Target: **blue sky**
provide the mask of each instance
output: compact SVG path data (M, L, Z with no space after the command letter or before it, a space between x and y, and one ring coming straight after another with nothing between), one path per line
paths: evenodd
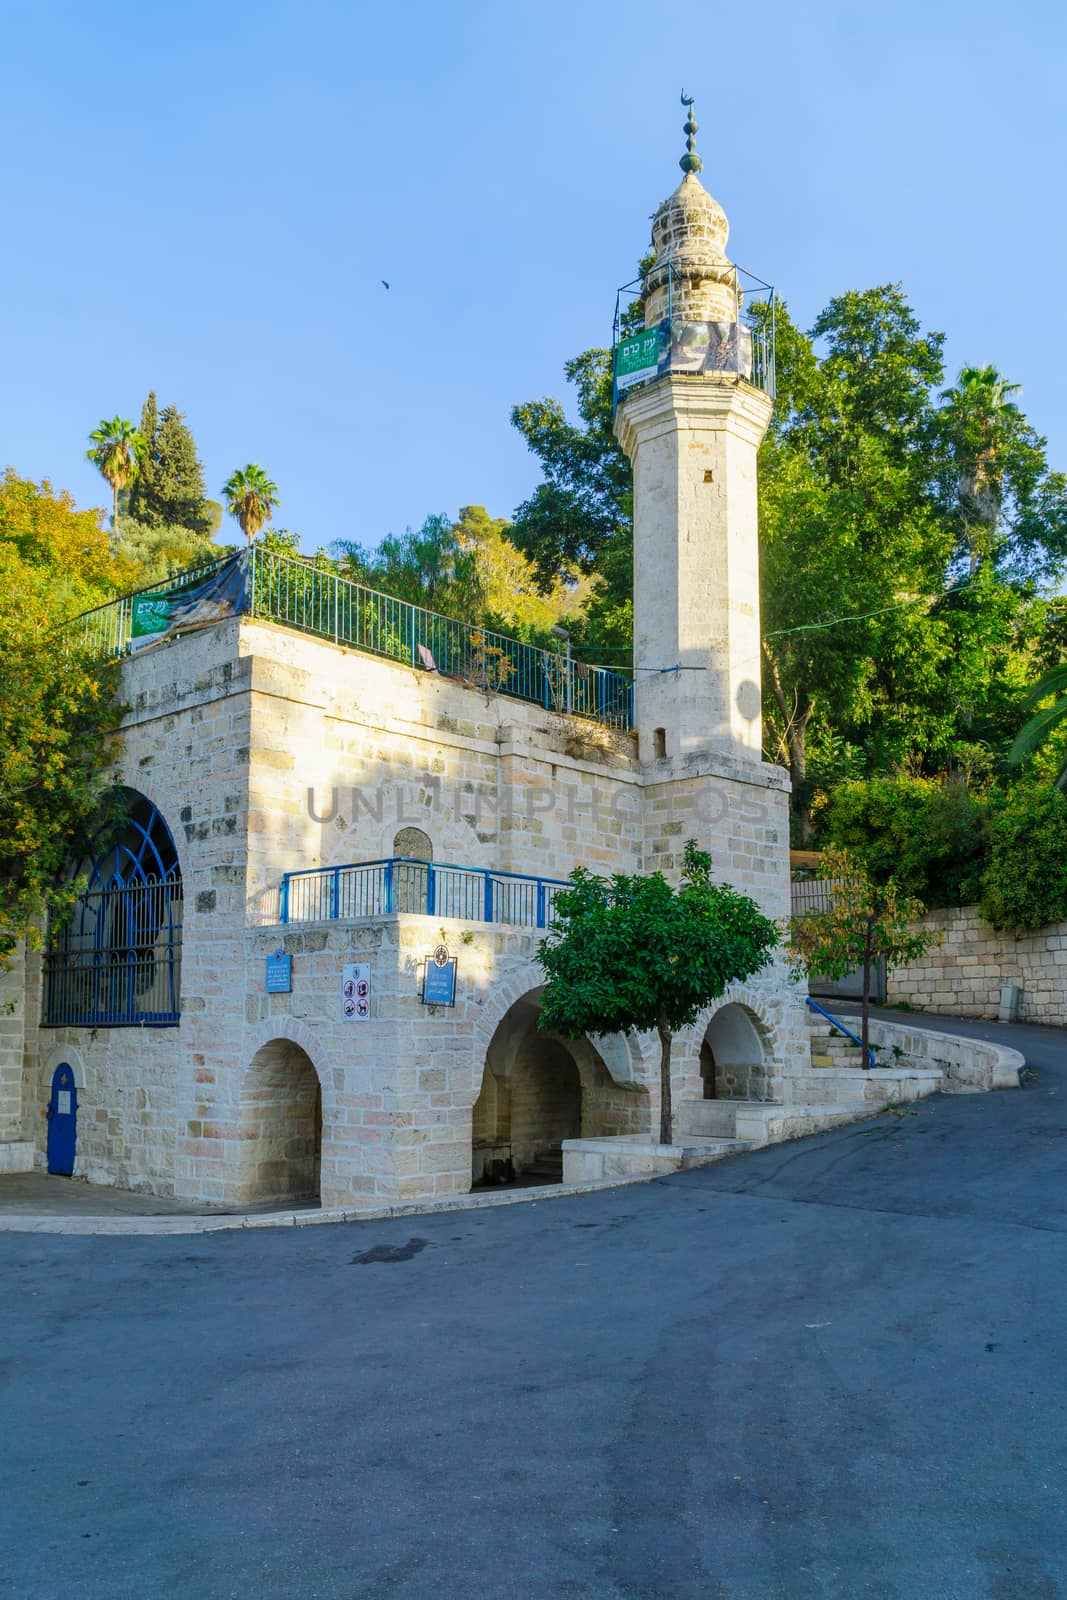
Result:
M0 105L8 211L0 268L4 325L0 387L0 460L99 505L107 492L84 458L88 430L117 411L134 419L150 386L189 415L213 495L234 467L256 459L280 485L279 521L312 548L341 536L368 542L469 502L507 516L537 482L536 466L508 421L512 403L563 390L562 363L574 352L609 340L614 293L647 245L650 213L680 178L682 86L696 96L705 181L730 216L732 257L778 287L805 326L834 292L900 279L925 325L948 333L948 367L991 361L1024 388L1023 407L1067 468L1067 333L1061 311L1067 254L1067 130L1061 103L1067 24L1051 3L897 3L894 7L772 0L759 6L612 0L383 5L189 0L180 7L7 1L4 11L5 88Z

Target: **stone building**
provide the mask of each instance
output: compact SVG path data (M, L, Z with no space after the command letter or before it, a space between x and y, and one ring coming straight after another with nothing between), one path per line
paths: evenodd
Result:
M482 1176L557 1170L565 1140L653 1141L658 1124L658 1047L640 1036L564 1042L537 1029L541 972L535 956L556 886L573 869L677 872L686 838L710 848L717 875L753 896L771 917L789 915L787 775L761 760L756 454L772 409L742 320L724 213L699 182L691 113L683 182L656 213L644 319L656 359L639 378L621 371L616 429L635 471L635 686L549 653L494 640L272 555L245 561L246 604L216 621L185 622L124 659L122 694L129 707L116 780L127 792L127 829L84 865L90 886L72 926L3 980L18 1003L0 1023L0 1165L65 1162L88 1180L239 1205L317 1193L330 1206L463 1194ZM728 996L676 1043L674 1099L680 1131L734 1128L795 1097L809 1058L802 996L780 965ZM125 601L95 620L121 649L131 626Z

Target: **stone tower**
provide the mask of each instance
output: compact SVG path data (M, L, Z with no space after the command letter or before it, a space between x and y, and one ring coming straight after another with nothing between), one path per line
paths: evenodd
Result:
M644 328L659 331L657 375L620 395L614 430L634 469L634 657L636 669L636 716L642 762L716 747L756 761L761 757L760 641L756 458L771 415L772 400L751 382L751 335L739 322L740 300L736 270L725 253L729 226L723 210L701 184L691 100L688 104L683 182L655 213L652 232L655 258L644 284Z

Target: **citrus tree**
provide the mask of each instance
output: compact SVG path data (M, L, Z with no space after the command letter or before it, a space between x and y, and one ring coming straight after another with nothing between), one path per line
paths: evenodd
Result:
M837 846L823 851L818 875L832 885L828 906L792 919L791 944L809 972L837 981L860 969L862 973L862 1019L861 1040L865 1067L869 1062L869 1016L872 976L877 963L884 960L888 971L916 959L938 941L937 933L914 926L925 910L921 900L907 893L893 877L877 882L859 856Z
M571 874L570 886L556 895L552 933L539 945L539 959L547 978L538 1026L568 1038L602 1034L656 1031L660 1039L661 1144L672 1144L671 1054L674 1034L695 1021L701 1010L723 995L729 984L742 981L766 966L779 940L778 930L752 900L727 885L711 882L711 858L691 840L686 844L681 885L675 890L660 873L599 879L580 867Z

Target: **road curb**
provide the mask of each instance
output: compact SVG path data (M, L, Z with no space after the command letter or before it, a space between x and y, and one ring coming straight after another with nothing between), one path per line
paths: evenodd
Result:
M438 1202L405 1202L364 1209L338 1208L224 1215L78 1216L26 1213L0 1216L0 1232L63 1236L169 1236L193 1235L224 1231L297 1227L384 1220L393 1218L425 1216L560 1199L652 1181L661 1174L646 1173L577 1184L451 1197Z

